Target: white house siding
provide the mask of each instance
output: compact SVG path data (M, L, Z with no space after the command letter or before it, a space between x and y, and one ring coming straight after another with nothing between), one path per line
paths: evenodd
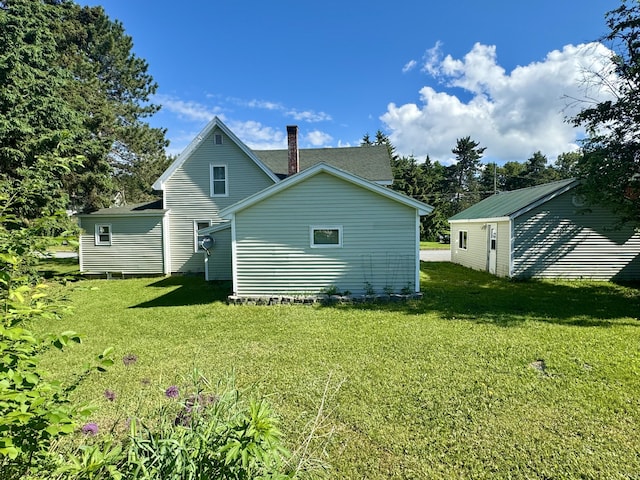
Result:
M468 223L451 223L451 242L450 246L451 250L451 261L469 268L480 270L487 270L487 235L485 223ZM467 231L467 249L462 249L459 243L459 231Z
M231 258L232 254L231 241L231 227L215 232L210 235L216 240L207 261L207 267L208 271L207 276L207 280L232 280L232 275Z
M415 209L386 198L328 174L320 173L236 214L235 222L237 283L235 289L238 295L296 294L317 293L332 287L355 294L366 293L369 287L378 293L391 289L399 293L404 287L415 291L415 270L418 247L416 243L416 213ZM310 226L342 226L343 246L338 248L310 248Z
M162 214L157 216L143 216L109 217L105 216L87 217L81 217L80 224L83 230L80 241L81 268L83 273L121 272L127 274L163 274ZM95 245L95 224L110 224L112 228L112 236L111 245Z
M511 240L511 225L509 221L497 222L497 244L496 248L497 252L497 258L496 275L500 277L508 277L510 274L510 262Z
M170 226L171 268L172 272L204 272L204 252L194 253L193 220L210 220L213 225L222 222L217 213L222 209L270 185L274 182L232 141L220 130L215 127L186 161L174 173L166 183L164 195L166 200L165 208L171 209ZM211 164L227 166L228 184L228 197L210 197L210 168ZM221 145L214 145L215 134L223 134L223 141Z
M640 278L640 234L634 232L632 228L616 229L614 217L607 211L599 207L577 208L572 203L573 192L569 191L521 216L514 220L514 254L513 277L585 278L606 280L613 279L620 280Z

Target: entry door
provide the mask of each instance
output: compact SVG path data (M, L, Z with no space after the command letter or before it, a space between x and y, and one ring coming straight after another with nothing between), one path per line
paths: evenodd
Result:
M488 238L487 269L489 273L496 274L497 258L497 224L488 224L487 227L488 234Z

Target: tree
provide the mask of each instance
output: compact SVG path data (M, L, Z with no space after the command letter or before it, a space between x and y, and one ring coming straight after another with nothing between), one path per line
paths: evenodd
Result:
M56 196L64 190L69 193L72 208L90 210L109 205L119 187L117 174L135 172L134 164L163 157L166 143L164 130L149 127L143 120L159 109L148 101L158 87L147 72L147 63L132 53L132 39L124 33L122 25L109 19L101 7L82 7L68 0L0 0L0 150L1 172L17 181L21 180L19 170L35 164L38 158L54 151L65 156L83 155L84 160L64 175L61 189L50 194ZM27 218L36 218L45 206L39 201L20 213Z
M451 150L456 156L456 162L451 172L453 174L452 181L452 198L454 214L476 203L479 199L479 186L478 177L480 170L480 160L487 147L479 147L479 144L468 136L457 140L456 147Z
M580 176L579 175L578 166L582 160L583 155L581 151L576 151L572 152L566 152L559 155L556 160L555 165L555 169L560 180L561 179L566 179Z
M640 2L622 0L622 5L606 14L605 18L609 32L600 40L608 44L613 53L611 58L613 71L619 80L613 87L614 98L586 107L572 119L573 125L586 127L588 136L583 146L584 154L578 164L578 171L584 179L583 190L588 200L607 205L623 219L640 225ZM607 75L599 75L604 79Z

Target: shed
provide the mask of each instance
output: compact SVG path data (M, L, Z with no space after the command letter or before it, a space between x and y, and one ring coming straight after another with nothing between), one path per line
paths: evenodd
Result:
M230 221L233 289L235 295L243 296L290 295L316 294L333 289L354 294L419 291L419 217L431 213L432 207L373 182L325 163L318 163L221 211L220 215ZM213 232L212 228L200 230L201 234ZM211 256L216 256L215 246Z
M613 213L602 206L587 204L584 198L576 189L581 181L574 179L568 179L527 188L495 194L450 218L451 234L451 261L478 270L486 270L501 277L524 278L578 278L608 280L635 280L640 278L640 234L630 225L623 225Z

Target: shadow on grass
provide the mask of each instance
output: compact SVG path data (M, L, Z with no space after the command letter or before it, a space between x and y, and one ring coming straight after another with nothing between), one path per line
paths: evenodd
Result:
M480 323L488 322L503 326L513 326L528 320L534 320L567 325L584 326L606 326L623 324L640 326L640 283L617 284L608 282L582 281L515 281L499 278L484 272L475 271L449 262L423 262L421 266L422 274L421 286L424 293L423 300L414 302L342 306L338 308L350 308L401 311L414 315L436 312L444 318L472 320Z
M37 267L38 272L46 279L50 279L67 281L72 280L80 280L82 277L79 271L78 257L62 258L56 258L52 257L39 260L39 263Z
M144 308L197 305L219 302L226 302L227 297L231 291L231 282L225 281L207 282L198 276L170 276L157 281L144 288L168 288L175 287L165 294L146 302L141 303L129 308Z

